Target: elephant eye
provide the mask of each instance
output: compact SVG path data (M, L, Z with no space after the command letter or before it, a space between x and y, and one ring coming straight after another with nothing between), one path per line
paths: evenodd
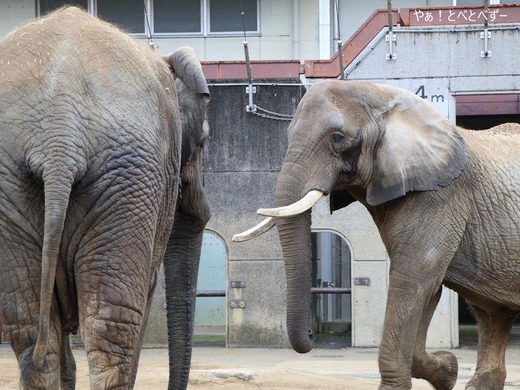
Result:
M346 142L346 138L345 137L342 133L335 131L332 135L332 145L334 150L336 151L340 151L344 146Z
M358 129L356 136L352 138L343 134L342 132L338 131L334 131L331 136L331 146L334 152L340 156L342 160L347 160L351 159L351 156L359 152L360 147L362 143L362 130Z

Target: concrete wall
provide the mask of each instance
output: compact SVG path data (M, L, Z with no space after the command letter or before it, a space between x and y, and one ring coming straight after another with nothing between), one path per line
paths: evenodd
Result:
M261 219L256 216L256 209L262 205L272 205L275 182L285 155L287 146L286 131L289 122L264 118L246 112L247 97L244 85L211 87L212 99L210 106L211 135L205 152L204 167L204 182L212 209L212 218L208 225L209 229L217 232L226 242L228 249L228 281L245 281L246 288L230 288L228 282L227 301L240 300L245 303L245 308L228 309L228 346L286 346L283 264L275 230L251 242L236 244L231 241L232 236L251 227ZM288 114L293 114L305 90L303 86L267 86L259 85L255 97L255 104L272 111Z

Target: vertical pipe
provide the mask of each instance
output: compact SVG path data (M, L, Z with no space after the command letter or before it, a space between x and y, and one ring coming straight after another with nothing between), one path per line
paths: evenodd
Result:
M393 52L393 42L394 38L393 31L393 22L392 1L390 0L387 1L388 13L388 33L387 37L388 43L388 52L387 57L386 55L387 60L394 60L396 57L394 53Z
M299 57L299 4L299 0L293 0L293 59L298 61Z
M339 13L339 2L336 0L334 3L334 9L336 16L337 31L338 39L337 41L339 58L340 75L340 79L343 80L344 78L344 67L343 48L340 30Z
M488 47L489 41L488 43L489 35L488 27L489 11L489 0L484 0L484 29L483 33L484 43L484 49L482 57L490 57L490 52Z
M389 32L392 32L393 30L393 20L392 5L392 1L390 0L387 1L388 13L388 24Z
M244 43L243 41L246 64L246 68L248 81L248 86L246 89L246 93L248 93L248 104L246 107L246 112L256 112L256 107L253 102L253 98L254 88L252 84L252 79L250 59L247 39L245 25L244 16L244 12L241 12L242 18L244 38Z

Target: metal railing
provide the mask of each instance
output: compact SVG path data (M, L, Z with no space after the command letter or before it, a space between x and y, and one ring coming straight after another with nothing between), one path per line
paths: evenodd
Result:
M351 294L352 290L351 288L327 287L314 287L310 289L312 294ZM225 297L226 295L225 290L198 290L196 297Z

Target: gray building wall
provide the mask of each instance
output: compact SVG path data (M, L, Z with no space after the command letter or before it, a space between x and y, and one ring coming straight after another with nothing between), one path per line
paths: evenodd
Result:
M276 178L284 158L287 146L286 131L289 122L274 120L247 113L245 109L248 99L244 85L210 87L212 98L210 106L211 135L205 152L204 167L204 182L212 210L212 218L207 227L219 233L225 241L228 249L228 281L245 281L245 288L228 288L228 315L227 342L229 346L285 346L284 282L281 255L275 231L248 243L238 244L231 242L232 235L247 229L257 222L256 211L260 205L272 205ZM258 85L254 103L271 111L290 114L294 112L305 90L302 85L286 86ZM246 308L230 308L229 303L234 300L242 300Z

